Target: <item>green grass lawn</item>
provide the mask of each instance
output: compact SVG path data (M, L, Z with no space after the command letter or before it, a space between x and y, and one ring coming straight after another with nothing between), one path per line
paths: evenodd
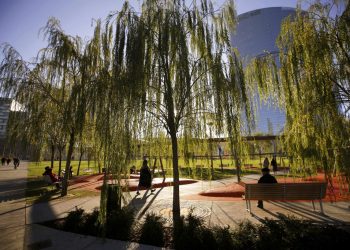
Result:
M42 161L40 162L31 162L29 165L28 171L28 175L29 177L33 177L42 176L45 167L51 165L51 161ZM87 161L83 161L81 162L80 171L80 175L84 175L89 174L98 173L98 168L97 163L95 167L95 162L91 160L89 165ZM77 173L79 161L73 161L72 160L71 165L73 167L74 175L78 174ZM59 161L54 161L54 166L53 173L57 174L58 173L59 165ZM64 170L66 165L66 161L62 161L61 166L62 170Z

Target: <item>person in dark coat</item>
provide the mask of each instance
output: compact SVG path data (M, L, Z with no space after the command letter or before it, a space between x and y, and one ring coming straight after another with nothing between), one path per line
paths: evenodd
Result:
M276 156L273 156L273 159L271 161L271 165L273 169L273 170L275 174L277 170L277 165Z
M269 166L269 161L267 157L264 159L263 166L264 168L268 168Z
M261 178L259 179L258 183L265 183L270 184L277 183L277 181L275 177L271 175L270 175L269 171L270 172L269 168L266 168L266 167L262 169L262 174L263 174ZM263 201L261 200L258 201L258 206L256 207L258 207L262 209L263 209Z
M7 160L7 165L10 165L11 161L11 158L7 158L6 162Z
M142 187L149 189L152 188L152 175L150 170L148 166L148 161L144 159L143 164L140 170L140 175L139 182L137 190L137 195L139 195L140 194L139 189ZM152 194L155 190L156 189L151 189Z
M14 159L13 157L14 168L17 169L18 165L19 167L20 162L19 158L15 157Z
M6 161L6 159L7 158L3 157L1 159L2 166L4 166Z

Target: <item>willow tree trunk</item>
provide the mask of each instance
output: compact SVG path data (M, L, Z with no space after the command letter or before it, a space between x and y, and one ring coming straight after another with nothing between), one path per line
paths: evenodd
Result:
M53 143L51 145L51 168L55 167L54 166L54 159L55 147Z
M178 146L177 141L176 130L175 132L171 132L172 151L173 163L173 180L174 184L173 189L173 219L174 225L176 228L180 220L180 208L179 187L179 176L178 155Z
M67 154L66 165L64 177L62 185L61 197L67 195L68 184L68 180L70 171L70 167L71 159L73 153L75 140L75 134L74 129L70 134L69 146Z
M221 172L224 172L223 167L222 156L220 151L219 155L221 167Z
M59 145L58 149L59 151L59 167L58 174L60 177L61 173L62 161L62 153L64 146Z
M77 176L79 176L80 169L82 157L84 152L82 145L80 151L79 164L78 162Z
M242 181L241 180L240 174L241 168L240 160L238 158L237 152L238 151L234 150L234 158L236 167L237 177L238 182Z

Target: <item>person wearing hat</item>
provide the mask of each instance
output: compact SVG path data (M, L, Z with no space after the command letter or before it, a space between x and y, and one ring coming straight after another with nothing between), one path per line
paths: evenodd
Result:
M277 183L277 182L276 178L269 173L270 171L268 167L265 167L261 169L263 175L262 176L258 181L258 183L266 183L268 184ZM256 206L262 209L263 209L263 202L262 200L258 200L258 205Z

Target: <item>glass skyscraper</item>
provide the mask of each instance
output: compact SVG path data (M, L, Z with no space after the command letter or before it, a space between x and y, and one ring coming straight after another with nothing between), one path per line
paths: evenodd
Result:
M232 32L231 37L231 45L238 49L240 55L243 60L243 64L246 65L251 59L262 55L268 52L273 53L278 51L276 44L276 40L279 34L282 21L288 16L295 14L295 9L287 7L273 7L267 8L259 9L244 13L238 16L238 24L235 32ZM255 114L255 129L251 132L256 133L262 133L267 134L272 132L274 134L279 134L285 124L285 112L279 108L275 107L272 103L268 104L262 103L262 105L259 100Z

